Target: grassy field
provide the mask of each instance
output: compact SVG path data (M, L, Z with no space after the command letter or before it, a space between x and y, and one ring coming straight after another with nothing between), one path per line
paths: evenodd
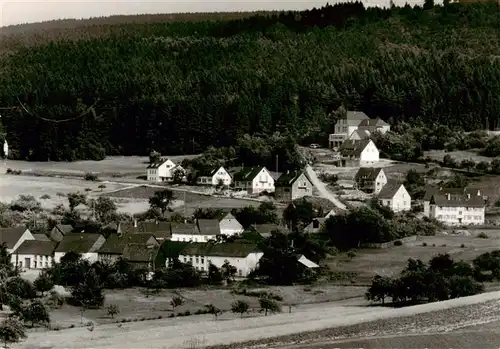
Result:
M479 155L476 151L455 151L449 152L442 150L433 150L424 152L424 157L429 157L434 160L442 161L445 155L449 155L458 162L465 160L472 160L476 162L483 162L481 161L489 162L493 159L491 158Z
M249 317L258 316L259 308L258 298L233 294L230 289L195 289L171 290L162 290L158 293L148 295L145 289L109 290L105 291L106 299L104 307L100 309L89 309L84 312L83 319L79 308L64 304L61 308L50 311L53 327L65 328L81 326L91 321L96 324L104 324L120 322L133 322L165 318L188 312L193 315L198 311L203 310L205 304L213 304L223 311L221 319L239 318L238 314L231 314L231 304L236 300L243 300L249 303L250 307ZM288 312L288 304L292 304L295 309L310 304L341 301L364 296L365 287L350 286L346 287L336 286L323 286L313 287L291 286L289 287L270 287L262 289L283 297L282 305ZM181 296L184 300L184 304L176 308L174 313L170 304L172 297L177 295ZM107 315L106 307L112 304L119 308L120 313L113 319Z
M384 249L364 249L356 251L354 257L350 258L344 254L339 255L331 258L328 262L329 267L333 270L338 272L355 273L351 280L357 284L369 284L372 278L376 274L393 277L397 276L406 265L409 258L420 259L425 262L429 260L434 256L438 254L447 253L451 255L454 260L461 260L470 261L482 253L500 249L500 230L469 230L471 236L454 236L450 235L432 236L425 236L417 237L416 241L399 246L395 246ZM477 234L483 231L490 237L487 239L477 238Z

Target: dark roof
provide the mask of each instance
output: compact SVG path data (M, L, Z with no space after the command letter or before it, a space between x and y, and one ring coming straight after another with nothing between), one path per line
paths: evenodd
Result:
M252 226L254 230L258 232L261 236L265 237L269 237L273 231L277 231L285 233L288 230L284 227L280 226L276 224L259 224Z
M94 252L90 251L96 242L103 235L91 233L70 233L65 235L62 240L56 248L55 252L68 252L83 253Z
M378 196L379 199L392 199L397 192L403 184L398 182L392 181L388 181L384 186L380 192Z
M225 220L237 220L231 212L229 212L221 218L220 221Z
M238 172L234 174L234 181L251 181L263 170L261 169L265 169L268 170L264 167L253 167L249 168L244 168L242 169Z
M0 228L0 243L5 243L8 249L12 249L22 236L26 230L29 230L25 227L13 227L9 228Z
M170 232L171 230L171 223L169 222L162 222L164 221L154 222L145 221L141 222L138 222L137 226L137 230L140 232L154 233L157 232Z
M130 243L126 245L122 256L123 258L132 262L150 262L154 261L158 250L158 246L152 245L146 246L148 245L140 244Z
M220 235L220 228L219 221L216 219L198 219L197 222L198 228L200 232L200 234L205 235Z
M200 172L198 176L201 177L213 177L218 171L222 169L223 170L227 172L227 171L223 166L219 166L219 167L210 170L202 171Z
M73 226L71 225L62 224L58 224L52 229L55 229L62 233L62 235L64 235L73 231Z
M445 195L445 194L458 195L465 195L470 194L470 196L475 196L482 197L482 193L479 189L475 188L445 188L441 187L429 186L426 190L423 200L426 201L430 201L432 195L436 194L440 194Z
M341 144L340 151L341 152L343 156L350 156L359 157L365 148L371 141L370 139L364 139L362 140L346 140Z
M111 234L106 241L99 250L98 253L109 254L122 254L125 247L128 243L141 244L146 245L149 240L154 237L152 233L135 233L133 234L128 234L120 236L116 234Z
M307 176L304 172L300 171L289 171L282 173L275 183L275 187L288 187L292 186L295 181L303 174L306 179L310 182L309 178Z
M355 132L359 137L361 139L366 139L370 137L370 133L365 130L357 129L350 135L349 136L350 139Z
M40 241L52 241L44 234L32 234L35 239L35 240Z
M359 126L362 127L370 127L368 126L375 127L388 126L388 124L384 121L378 117L374 119L365 119L360 122Z
M172 226L172 234L189 235L200 234L199 230L197 228L196 224L192 223L179 223L177 224Z
M370 118L362 111L347 111L345 115L345 119L352 120L362 120Z
M257 245L252 243L238 243L221 243L217 244L211 243L190 243L182 250L180 254L186 256L201 256L224 257L245 257L249 254L253 252L258 252Z
M375 180L379 174L379 173L384 170L382 168L366 167L361 167L358 171L355 176L355 181L364 180Z
M210 249L212 245L208 243L204 243L192 242L194 243L189 243L180 251L180 255L202 256L208 255Z
M188 245L191 243L187 242L175 241L168 240L166 240L161 244L160 249L167 258L170 258L177 257L182 250Z
M153 169L158 168L163 164L169 160L170 159L161 159L157 162L150 163L147 167L149 169Z
M14 252L16 254L29 254L47 256L51 256L55 249L56 243L49 241L25 240Z
M462 194L458 195L454 194L446 194L436 193L438 194L433 194L430 200L430 203L440 206L449 207L484 207L484 201L482 196L470 196L470 197L466 194Z

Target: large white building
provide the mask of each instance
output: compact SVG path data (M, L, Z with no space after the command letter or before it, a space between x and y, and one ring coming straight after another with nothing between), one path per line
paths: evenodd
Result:
M337 148L341 146L344 141L348 139L357 140L361 140L367 138L372 133L376 131L383 133L385 133L390 130L390 125L389 125L379 118L371 119L363 112L359 111L347 111L345 115L339 119L335 125L334 133L329 135L329 144L330 148ZM352 134L359 130L356 135Z
M181 171L185 176L185 171L180 165L176 165L174 162L169 159L161 159L160 161L149 164L147 168L147 180L154 182L161 182L168 181L172 180L176 171Z
M424 198L424 214L429 217L437 219L445 224L453 226L458 225L482 225L485 221L485 202L480 190L474 189L441 188L437 190L433 189L428 190Z
M244 243L235 243L192 243L187 245L179 254L179 262L192 264L195 269L202 272L207 272L210 264L214 265L219 269L227 262L232 266L236 268L236 276L241 277L247 277L249 273L257 268L259 260L263 257L263 253L259 251L256 244Z

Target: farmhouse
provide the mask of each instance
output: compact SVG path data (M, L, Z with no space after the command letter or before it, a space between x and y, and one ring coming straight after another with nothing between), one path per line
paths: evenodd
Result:
M234 177L235 189L244 190L248 191L249 194L257 194L265 191L268 192L275 192L275 181L273 177L269 171L264 167L254 167L252 168L244 168L240 171L235 174Z
M70 233L65 235L63 239L59 244L55 250L54 257L54 262L59 263L62 257L69 252L74 252L80 254L82 258L90 262L94 262L98 261L98 251L105 242L105 238L101 234L87 233Z
M74 228L70 225L58 224L50 231L50 239L54 241L60 242L66 234L72 232Z
M485 216L485 206L483 197L480 190L448 189L442 189L431 193L429 201L425 201L428 198L424 197L424 212L428 217L436 219L448 225L480 225L484 224ZM425 213L425 207L428 202L428 211Z
M228 186L232 184L232 178L230 174L221 166L220 168L212 170L211 172L200 175L197 179L197 184L204 185L214 186L218 186L219 184L223 184L224 186Z
M147 246L159 246L159 243L152 233L134 233L132 234L121 235L115 234L111 234L98 251L98 260L102 262L110 263L114 263L120 258L125 258L123 255L126 248L128 244L131 244Z
M196 224L188 223L182 223L172 226L172 234L171 241L194 242L207 242L211 240L215 240L217 235L220 235L220 228L218 220L213 220L201 219L197 220Z
M155 261L159 246L158 244L146 244L128 243L124 248L122 257L128 262L135 268L145 268L152 272L155 268Z
M177 165L169 159L161 159L160 161L152 163L147 167L147 180L154 182L160 182L169 181L173 179L175 171L182 171L183 175L185 174L185 170L181 166Z
M358 141L347 140L343 142L340 148L340 166L366 166L376 164L379 160L379 151L374 142L370 139L366 139Z
M5 244L8 253L11 253L19 247L24 241L29 240L35 240L35 238L28 228L24 227L13 227L11 228L0 228L0 244Z
M229 236L242 233L244 230L243 226L242 226L236 218L230 213L227 214L221 219L219 223L220 234L222 235Z
M406 189L403 184L389 181L381 190L378 196L379 201L381 205L390 208L394 212L408 211L411 210L411 197Z
M263 255L258 249L256 244L246 243L221 243L217 244L207 243L193 243L189 244L180 252L179 261L192 264L195 269L203 272L207 272L210 264L214 264L217 268L221 268L225 263L228 263L236 268L237 272L236 275L240 277L245 277L258 266L258 262Z
M348 139L355 140L363 140L369 137L374 132L385 133L390 130L390 125L389 125L379 118L371 119L363 112L359 111L347 111L345 115L339 119L335 125L334 133L329 135L329 144L330 148L337 148L341 146L344 141Z
M280 176L275 183L275 196L277 200L287 202L293 201L300 198L307 196L312 196L312 192L313 186L311 182L304 172L298 171L287 171Z
M39 269L50 268L52 265L54 252L56 244L55 242L49 241L25 240L11 255L11 261L13 265L26 269Z
M361 167L356 174L354 180L356 183L358 189L365 192L370 193L378 194L387 183L387 178L382 168L366 167Z

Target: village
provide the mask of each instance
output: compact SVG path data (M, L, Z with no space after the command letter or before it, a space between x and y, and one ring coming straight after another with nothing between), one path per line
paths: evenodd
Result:
M11 206L35 206L37 211L63 212L46 221L41 219L0 229L0 240L4 245L11 264L25 280L35 281L62 268L87 268L98 265L109 270L103 277L117 283L106 286L106 301L85 311L85 321L68 305L61 308L51 308L52 326L59 329L140 319L163 318L161 308L172 307L168 317L210 313L216 315L238 309L250 315L259 308L275 312L323 302L338 304L353 301L366 305L364 294L373 277L379 275L394 276L402 270L408 258L414 257L426 261L441 253L450 253L471 260L498 247L499 234L495 222L485 217L491 198L479 187L462 187L424 179L421 173L433 169L423 165L411 166L382 157L372 137L392 131L390 125L378 118L371 119L361 111L348 111L335 125L335 133L329 135L326 149L313 144L296 148L303 161L303 167L277 172L262 166L234 168L219 166L191 175L188 160L151 154L149 162L141 171L138 165L130 175L113 176L97 171L64 172L60 168L39 170L20 168L19 162L7 161L9 167L1 180L31 178L35 181L46 176L57 182L81 175L90 188L58 195L60 201L50 209L41 206L25 195L13 200ZM372 237L360 235L354 242L340 236L369 230L380 219L389 222L388 233L376 231ZM140 200L147 204L134 212L119 213L117 209L126 200ZM110 307L123 314L122 318L102 320L102 311L109 312ZM144 296L155 304L144 313L136 302ZM211 296L196 292L208 284ZM262 303L266 297L281 300L276 303ZM185 276L184 265L192 269L193 276ZM133 271L121 272L123 262ZM285 269L279 272L271 266L279 264ZM130 296L124 302L121 288ZM64 280L65 289L71 290L71 284ZM21 208L22 213L31 212L31 208ZM115 281L116 277L124 277L126 281ZM350 224L350 217L360 222ZM172 287L182 291L171 293Z

